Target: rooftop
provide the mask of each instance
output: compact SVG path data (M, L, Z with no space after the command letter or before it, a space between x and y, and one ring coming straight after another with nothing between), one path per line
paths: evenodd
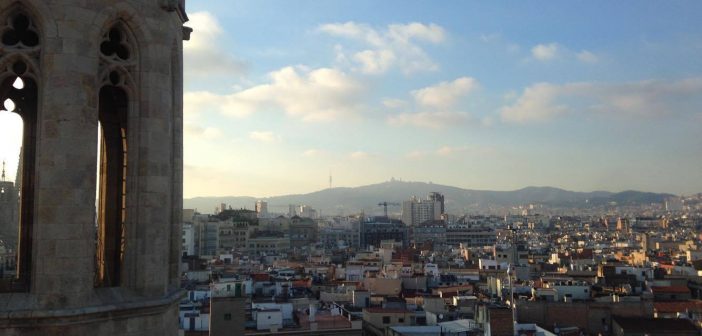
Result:
M697 329L689 320L681 319L646 318L634 318L614 317L613 320L623 328L625 333L629 333L638 332L642 333L661 332L659 333L668 332L698 331Z
M398 313L405 313L403 314L409 313L413 313L410 311L405 309L393 308L369 307L371 308L365 308L364 311L368 311L370 313Z

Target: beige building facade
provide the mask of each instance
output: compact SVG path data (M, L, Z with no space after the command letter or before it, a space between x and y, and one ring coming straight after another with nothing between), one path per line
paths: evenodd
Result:
M12 100L23 121L23 138L19 177L18 263L15 277L0 279L0 335L176 335L178 328L179 274L182 210L182 43L190 31L182 26L187 19L183 0L0 0L0 100ZM14 85L18 77L24 85Z

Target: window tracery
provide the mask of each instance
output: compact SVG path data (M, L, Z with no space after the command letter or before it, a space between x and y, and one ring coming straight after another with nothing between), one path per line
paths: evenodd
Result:
M130 101L133 100L134 89L132 75L136 70L134 41L123 23L116 23L104 34L100 46L99 93L98 116L100 130L99 149L99 171L97 180L98 186L96 260L96 286L120 286L126 246L127 191L128 165L128 146Z
M41 41L39 30L31 16L22 7L18 6L7 11L7 16L0 16L0 100L5 110L16 113L21 119L22 136L18 167L14 186L11 190L16 203L17 210L10 220L14 222L16 235L11 235L9 240L15 253L13 257L15 261L10 269L5 268L0 277L0 292L28 290L31 267L32 236L34 219L34 198L36 147L36 138L38 119L39 64Z

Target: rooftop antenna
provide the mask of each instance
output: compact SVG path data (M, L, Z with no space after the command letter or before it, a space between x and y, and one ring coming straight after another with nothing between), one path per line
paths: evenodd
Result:
M2 173L0 179L0 181L5 182L6 180L5 167L6 163L5 160L3 160L2 165Z

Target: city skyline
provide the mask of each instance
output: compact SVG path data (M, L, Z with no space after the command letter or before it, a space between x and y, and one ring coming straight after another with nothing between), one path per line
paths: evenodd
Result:
M469 189L514 190L529 186L549 186L578 191L606 190L611 191L634 190L688 194L702 192L702 139L698 136L702 131L702 30L695 17L702 5L694 1L665 4L652 2L580 3L513 2L505 4L450 2L437 6L419 2L341 2L208 1L188 3L192 39L184 43L185 157L184 197L238 195L261 197L309 192L327 188L331 171L334 186L350 187L397 179L445 184Z

